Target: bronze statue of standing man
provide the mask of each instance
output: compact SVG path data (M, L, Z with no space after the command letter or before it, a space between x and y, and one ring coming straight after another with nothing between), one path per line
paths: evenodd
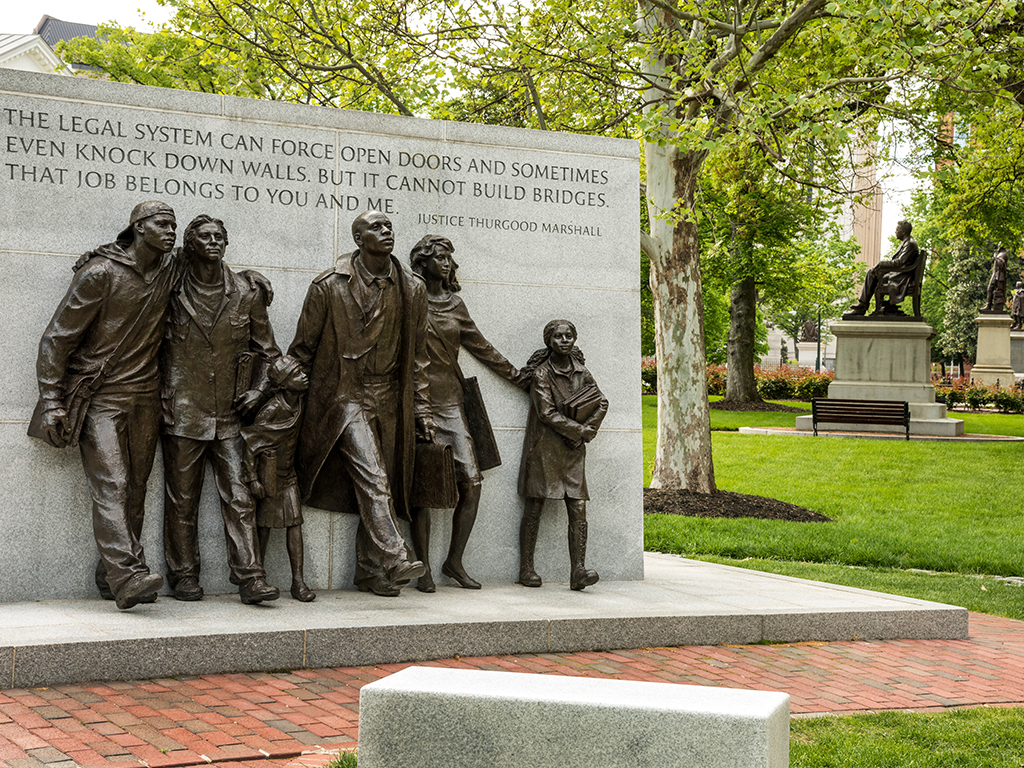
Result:
M1005 290L1007 275L1007 253L1004 247L1000 246L994 255L991 275L987 288L987 301L981 312L996 312L1001 313L1005 311Z
M40 398L28 432L56 447L79 446L93 505L93 529L100 560L95 579L102 594L124 609L155 600L164 579L147 568L141 541L147 483L154 459L160 420L158 357L169 299L177 269L173 252L177 223L171 206L153 201L138 204L131 213L128 227L111 243L86 254L78 263L69 288L40 340L37 369Z
M315 278L307 294L289 354L298 360L310 381L296 456L296 467L303 503L325 509L358 513L355 583L360 590L386 596L397 596L402 586L426 572L422 562L414 560L397 526L398 515L408 519L416 435L431 440L434 434L423 350L428 316L425 283L393 256L394 236L391 222L383 213L372 211L357 216L351 228L357 251L338 257L334 267Z
M165 479L164 546L170 584L177 600L192 601L201 599L198 509L207 459L211 462L220 499L232 582L238 585L242 602L251 604L277 599L280 591L267 583L257 546L255 502L243 475L245 445L241 433L241 414L252 409L268 386L266 371L270 361L279 355L267 314L267 292L222 263L229 238L222 221L201 214L188 225L183 236L183 253L187 266L173 292L161 359L162 441Z

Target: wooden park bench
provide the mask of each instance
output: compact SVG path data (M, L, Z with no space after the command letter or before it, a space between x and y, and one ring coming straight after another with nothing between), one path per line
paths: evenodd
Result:
M813 433L816 437L818 433L818 423L901 425L906 429L906 440L910 438L910 417L909 402L903 401L866 400L843 399L812 398Z

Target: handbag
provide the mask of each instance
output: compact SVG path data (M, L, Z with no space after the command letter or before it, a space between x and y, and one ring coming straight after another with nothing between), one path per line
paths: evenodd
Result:
M415 459L410 501L411 507L445 509L454 508L458 500L457 482L453 452L450 445L431 442L416 442Z

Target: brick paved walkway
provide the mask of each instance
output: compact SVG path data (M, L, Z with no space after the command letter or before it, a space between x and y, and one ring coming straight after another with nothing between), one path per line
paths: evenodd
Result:
M96 683L0 691L0 761L9 768L73 768L77 766L200 766L212 763L225 768L323 765L329 757L323 753L356 746L359 688L410 665L403 664L372 667L302 670L290 673L233 674L145 681ZM662 648L571 654L552 654L451 659L424 663L431 665L757 689L790 693L793 714L898 709L924 710L977 705L1024 705L1024 622L971 613L968 641L920 640Z

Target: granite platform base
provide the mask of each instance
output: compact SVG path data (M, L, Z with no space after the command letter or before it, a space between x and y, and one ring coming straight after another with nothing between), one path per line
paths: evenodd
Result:
M321 592L314 603L302 604L286 596L276 602L246 607L236 595L208 596L200 602L183 603L161 596L157 602L124 612L104 600L56 600L0 604L0 687L26 687L94 680L114 680L232 672L368 665L467 656L667 646L905 638L966 639L969 614L962 608L658 554L646 554L644 582L603 582L577 593L563 583L546 583L538 590L512 584L471 591L441 584L436 594L422 594L409 587L396 599L345 590Z

